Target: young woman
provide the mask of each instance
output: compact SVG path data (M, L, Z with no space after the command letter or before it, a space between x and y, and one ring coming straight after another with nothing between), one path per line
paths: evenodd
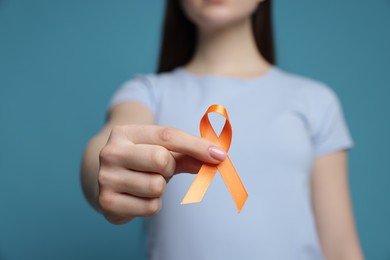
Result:
M159 73L137 77L127 82L113 97L106 126L89 142L84 155L82 171L83 188L90 203L111 222L117 224L125 223L137 217L149 216L146 220L149 242L150 259L281 259L352 259L363 259L355 229L348 188L347 171L347 151L352 145L337 97L328 87L318 82L287 73L274 66L270 1L250 0L169 0L167 6ZM247 190L249 197L241 213L237 213L231 198L222 180L217 173L202 203L186 205L179 204L194 179L193 175L180 173L196 173L203 162L217 164L225 159L227 152L210 141L199 137L199 120L211 104L221 104L227 108L233 129L233 139L229 154ZM222 123L215 118L216 128Z

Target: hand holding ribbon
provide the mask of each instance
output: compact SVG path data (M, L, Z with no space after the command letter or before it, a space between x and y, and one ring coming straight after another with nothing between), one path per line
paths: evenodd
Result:
M181 203L184 204L200 202L203 198L218 169L232 197L239 212L240 212L247 199L248 195L242 182L228 155L224 161L217 165L213 165L205 163L202 165L195 179ZM208 139L228 151L230 147L232 135L232 130L226 109L223 106L215 104L215 105L210 106L202 118L200 124L200 132L202 137ZM222 115L226 120L220 135L217 136L208 118L208 114L214 112Z

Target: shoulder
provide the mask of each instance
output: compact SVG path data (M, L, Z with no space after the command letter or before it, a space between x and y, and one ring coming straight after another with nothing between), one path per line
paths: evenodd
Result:
M295 96L315 106L319 106L328 104L333 103L338 103L338 99L337 95L333 89L325 83L315 79L287 72L279 68L275 68L275 73L281 86L283 86L285 92L292 92L296 94ZM290 91L285 91L288 89Z
M136 101L141 103L145 105L151 109L154 114L157 110L160 98L165 87L171 86L175 77L176 71L171 72L155 74L151 73L147 74L137 74L132 77L126 81L117 89L112 97L109 105L109 109L118 104L123 102L130 101Z
M126 81L124 82L123 86L136 85L143 85L147 87L153 88L158 85L158 86L162 86L171 82L176 78L177 78L177 70L174 70L170 72L158 73L154 73L136 74L132 77Z
M302 118L303 118L309 131L313 137L318 135L326 129L332 129L332 123L335 127L344 128L342 107L339 99L335 91L329 86L323 82L310 78L283 71L283 70L277 68L277 79L282 87L282 92L287 93L284 100L293 110L297 114ZM347 132L343 130L339 132Z

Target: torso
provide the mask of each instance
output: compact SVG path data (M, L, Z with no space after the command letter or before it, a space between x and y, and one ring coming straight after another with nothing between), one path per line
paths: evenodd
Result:
M201 203L185 205L180 204L195 176L188 174L180 174L171 179L164 196L162 210L155 216L147 219L147 224L151 259L189 259L284 259L322 259L310 203L310 187L309 183L313 156L312 142L303 92L304 88L300 86L300 78L290 78L275 67L263 77L249 80L241 80L210 76L198 77L179 69L169 74L149 79L151 84L156 86L156 124L172 126L199 136L199 121L210 104L221 104L227 108L232 126L233 136L231 147L228 153L246 188L249 196L242 211L239 215L230 195L218 172ZM223 122L220 118L214 118L213 122L220 127Z

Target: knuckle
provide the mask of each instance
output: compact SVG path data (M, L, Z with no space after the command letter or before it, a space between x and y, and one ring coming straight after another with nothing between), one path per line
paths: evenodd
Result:
M170 142L173 138L175 134L175 129L167 127L162 127L164 128L159 129L158 136L161 141L166 142Z
M124 224L130 221L133 217L130 215L125 215L118 213L118 206L116 198L115 193L104 191L105 192L100 192L98 200L99 208L106 220L113 224L120 225L120 224Z
M111 131L111 135L115 136L116 135L123 134L125 132L126 128L126 126L122 125L117 125L113 127L112 127Z
M104 213L109 213L113 211L115 200L114 202L114 197L111 193L107 192L101 192L99 195L99 201L98 199L99 206L103 212Z
M156 214L160 211L162 204L162 202L160 198L156 199L153 199L149 201L146 203L145 212L145 216L152 216Z
M159 173L164 172L165 172L167 167L168 167L170 158L170 155L169 151L162 147L160 149L156 149L153 154L153 161L155 165L154 166Z
M155 174L157 175L151 175L149 181L149 192L152 196L156 196L158 197L162 196L166 186L166 182L163 176L159 175Z
M206 139L202 138L197 138L193 140L193 145L196 147L202 147L206 148L207 146L207 148L211 145L213 145L213 143Z
M108 144L102 148L99 155L99 158L102 163L113 164L118 163L121 157L120 149L115 145L111 144Z
M203 138L195 138L190 142L192 142L191 144L195 149L193 150L200 153L200 151L204 151L208 150L210 146L215 146L217 145L207 139Z
M98 182L99 186L105 186L110 183L110 176L107 171L101 169L98 174Z
M119 183L120 185L121 180L121 176L114 171L116 170L111 168L113 167L106 167L102 166L104 167L100 167L97 178L98 186L99 184L100 189L106 190L108 191L113 189L111 188L118 186Z

